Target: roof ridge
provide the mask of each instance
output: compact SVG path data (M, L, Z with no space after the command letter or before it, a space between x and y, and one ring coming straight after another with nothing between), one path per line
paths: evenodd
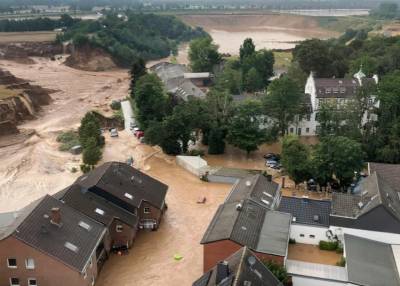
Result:
M247 246L244 246L242 249L242 251L238 268L237 269L236 274L234 278L234 282L233 282L232 286L240 286L238 285L240 274L241 276L242 271L241 271L243 266L244 258L248 249Z

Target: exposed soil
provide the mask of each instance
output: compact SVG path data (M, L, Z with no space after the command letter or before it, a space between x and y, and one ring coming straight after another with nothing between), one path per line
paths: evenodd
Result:
M52 42L15 42L17 43L9 42L5 42L0 41L0 59L5 59L27 64L32 64L35 62L29 57L51 57L57 54L63 53L63 46ZM2 36L0 34L0 39Z
M71 55L66 59L65 63L67 66L87 71L104 71L108 70L115 69L117 66L110 55L103 50L99 48L90 47L89 45L79 48L72 49Z
M220 46L220 52L233 54L234 55L238 54L240 45L242 44L245 38L252 38L255 43L257 48L278 49L290 49L294 47L297 42L309 38L328 38L337 36L336 32L327 30L320 27L317 19L310 17L294 15L274 14L255 15L247 14L237 15L221 14L219 15L180 15L179 17L186 23L192 26L199 26L205 29L212 37L215 43Z

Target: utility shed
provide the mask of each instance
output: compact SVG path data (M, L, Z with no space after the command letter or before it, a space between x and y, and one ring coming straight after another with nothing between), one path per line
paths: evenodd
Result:
M207 170L208 166L207 161L206 161L199 156L176 156L176 160L177 164L191 173L199 177L203 175Z

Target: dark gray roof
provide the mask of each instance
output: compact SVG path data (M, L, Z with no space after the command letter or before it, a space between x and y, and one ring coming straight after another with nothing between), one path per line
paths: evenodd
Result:
M346 265L348 273L349 282L356 283L357 285L374 286L400 286L400 280L395 259L393 254L393 250L391 245L363 238L345 234L344 238L346 258Z
M357 94L357 90L360 86L358 79L352 78L314 78L315 85L317 98L346 98L353 97ZM363 78L363 85L367 83L375 83L375 80L371 78Z
M204 244L222 240L231 240L243 246L247 246L254 251L282 256L286 255L290 227L291 215L284 213L269 210L266 208L251 200L245 200L241 202L224 203L220 205L203 237L201 243Z
M231 192L226 199L226 202L238 202L244 199L251 199L257 203L270 209L274 209L278 196L280 196L280 185L272 181L269 181L267 177L261 174L256 175L248 176L238 181L233 187Z
M116 205L78 185L73 185L68 187L62 196L59 197L59 199L69 206L79 211L97 221L107 226L108 226L112 223L115 218L135 228L138 223L138 217L122 208L121 208ZM104 215L99 214L94 210L99 209L104 210Z
M216 171L211 174L213 175L227 177L234 177L238 179L241 179L252 175L259 174L263 171L260 170L246 169L233 168L223 167L219 167Z
M394 190L399 191L400 191L400 164L394 164L376 163L370 162L369 165L369 170L370 174L374 173L375 172L385 180Z
M51 196L46 195L15 230L13 236L27 244L50 256L59 260L70 267L81 272L83 271L96 248L106 231L103 225L82 214ZM55 207L60 208L62 226L58 226L50 222L51 214L51 209ZM69 243L77 247L76 251L71 250L64 245ZM90 226L89 231L78 224L82 222Z
M280 203L278 210L282 212L289 213L292 215L292 223L297 224L301 224L321 226L329 227L329 219L331 208L331 201L314 200L306 198L286 197L282 197Z
M333 193L331 215L344 217L357 218L367 213L378 206L382 205L396 218L400 221L400 196L381 176L374 172L366 178L360 183L361 193L356 195L340 193Z
M217 276L217 265L193 283L193 286L218 286L222 285L233 286L240 286L244 285L245 281L251 282L251 286L279 286L283 285L279 281L257 257L247 247L243 247L225 260L228 263L229 275L222 284L217 284L216 280Z
M168 186L155 179L124 163L118 162L107 162L88 173L78 178L75 183L80 186L89 190L95 186L115 197L127 204L138 208L144 200L160 210L164 204ZM132 199L128 198L125 194L128 194L132 195Z

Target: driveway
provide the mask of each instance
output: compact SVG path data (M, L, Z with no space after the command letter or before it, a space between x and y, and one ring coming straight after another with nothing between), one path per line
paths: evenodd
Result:
M131 122L134 123L135 123L135 121L133 111L130 102L127 100L121 102L121 106L124 118L125 126L125 130L129 132L130 130Z

